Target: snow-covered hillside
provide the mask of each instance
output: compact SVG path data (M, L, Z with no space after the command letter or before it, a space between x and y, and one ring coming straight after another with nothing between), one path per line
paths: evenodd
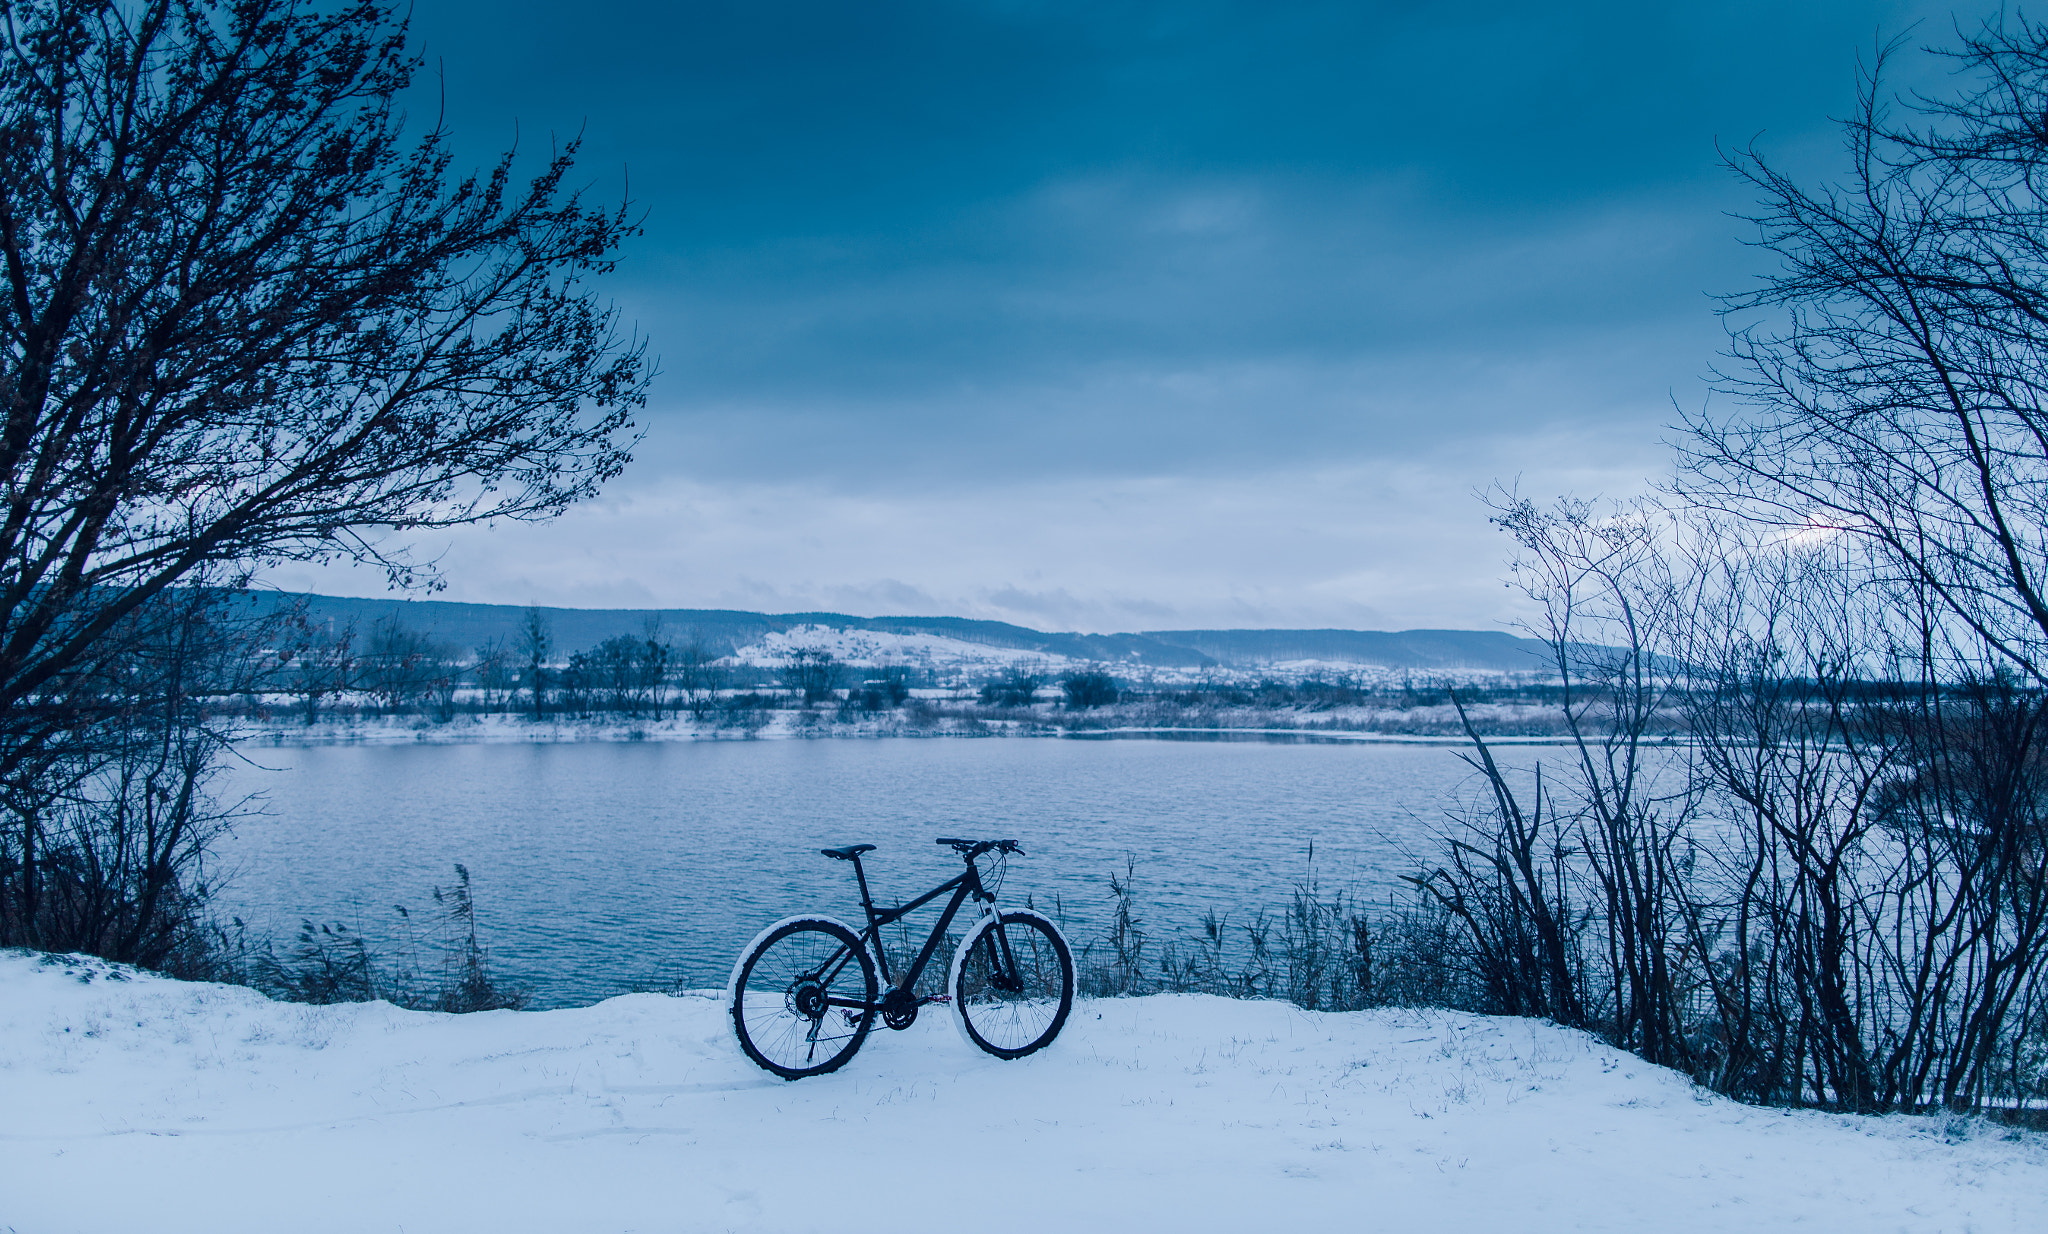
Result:
M1084 1002L1050 1051L1008 1064L971 1051L937 1013L902 1034L880 1031L842 1072L792 1084L766 1077L737 1052L714 997L626 996L584 1009L450 1017L371 1005L312 1007L274 1004L239 988L171 982L91 961L0 951L0 1229L22 1234L81 1232L653 1231L1118 1230L1740 1230L2033 1231L2048 1227L2048 1144L1985 1125L1919 1118L1862 1119L1750 1109L1702 1095L1679 1077L1542 1023L1420 1011L1317 1015L1279 1004L1178 996Z
M1294 682L1317 679L1346 680L1365 687L1397 687L1408 681L1495 684L1535 680L1543 675L1536 672L1512 673L1491 669L1450 667L1425 670L1318 659L1275 660L1251 666L1161 666L1135 659L1099 660L918 632L903 633L812 624L771 632L737 649L720 663L763 668L785 668L797 652L824 652L837 661L858 668L905 667L930 680L954 684L977 684L1012 673L1032 673L1051 681L1075 671L1103 670L1130 684L1167 688L1200 684L1254 684L1263 680Z
M1081 668L1086 662L1024 649L988 645L924 633L900 633L809 625L766 634L758 641L737 649L726 662L764 667L782 667L799 651L825 652L838 661L864 667L902 666L945 675L958 674L993 675L1015 670L1055 673Z
M929 667L947 676L954 669L977 682L1026 660L1056 671L1069 666L1100 666L1127 678L1161 682L1350 676L1377 681L1496 680L1547 677L1555 671L1543 645L1499 631L1431 630L1390 631L1271 629L1189 630L1118 633L1048 632L996 621L951 617L858 616L835 613L762 613L727 610L619 610L546 608L535 610L550 628L557 658L592 649L609 638L655 636L740 663L774 668L792 647L815 647L860 664L899 662ZM364 636L384 623L419 632L464 656L487 645L520 646L529 608L428 600L366 599L259 592L242 597L258 611L290 610L304 628Z

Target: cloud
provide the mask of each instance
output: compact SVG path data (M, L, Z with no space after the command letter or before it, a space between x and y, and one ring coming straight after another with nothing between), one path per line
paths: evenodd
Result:
M944 392L1081 380L1104 369L1162 371L1218 366L1384 362L1407 354L1508 356L1584 344L1589 334L1657 328L1710 355L1718 334L1706 292L1727 281L1735 225L1711 207L1740 204L1731 185L1704 203L1697 192L1610 200L1591 208L1450 220L1426 186L1385 180L1333 183L1284 177L1222 180L1123 173L1049 183L955 218L938 234L786 238L694 258L686 269L663 270L661 291L642 290L636 307L655 315L667 380L660 397L677 408L836 396L861 399L886 423L888 400L918 401Z
M1355 460L1319 468L1272 468L1197 475L1110 476L846 490L805 483L664 481L627 486L548 525L471 530L419 546L439 561L451 584L444 598L495 603L677 607L985 617L1042 628L1105 631L1181 627L1487 627L1520 611L1500 582L1506 543L1488 524L1473 488L1519 474L1525 491L1625 494L1639 489L1651 459L1601 451L1588 437L1550 434L1472 444L1463 458ZM299 570L273 578L280 586L376 595L382 580L357 572Z
M1663 469L1671 401L1697 408L1722 333L1707 294L1744 287L1760 258L1736 242L1743 196L1717 152L1763 131L1796 175L1823 174L1842 157L1828 116L1845 110L1874 24L1893 32L1947 8L1920 2L1536 7L1496 0L1454 5L816 3L649 6L590 0L570 23L536 0L422 0L412 12L438 74L422 80L416 115L442 115L466 151L488 152L512 134L581 134L593 201L629 184L648 221L603 287L651 340L665 371L646 411L642 458L599 500L550 525L458 533L420 547L443 562L455 597L503 602L954 613L1081 629L1232 625L1486 626L1516 611L1497 579L1502 548L1470 491L1519 474L1529 491L1626 494ZM303 570L278 575L342 591L379 591L381 578Z

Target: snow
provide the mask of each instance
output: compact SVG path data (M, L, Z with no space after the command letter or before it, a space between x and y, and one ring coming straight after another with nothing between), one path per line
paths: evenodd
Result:
M981 644L943 636L803 625L784 632L768 632L759 642L737 649L719 663L781 668L788 665L798 651L825 652L844 663L876 667L899 665L928 669L998 673L1022 667L1049 673L1086 665L1068 657L1024 649Z
M719 664L771 668L787 667L797 652L825 652L846 665L878 668L903 665L964 683L984 681L1022 670L1050 677L1081 670L1104 670L1124 681L1163 687L1231 684L1249 686L1267 680L1298 682L1311 679L1347 680L1369 687L1399 687L1412 681L1436 684L1505 686L1551 679L1542 671L1515 672L1443 665L1426 669L1338 660L1297 659L1234 667L1218 664L1202 667L1153 665L1124 660L1095 660L930 634L851 629L812 624L769 633L719 660Z
M91 960L0 951L0 1231L559 1231L1210 1230L1308 1229L2033 1231L2048 1228L2048 1142L1977 1122L1757 1110L1706 1096L1677 1075L1544 1023L1436 1012L1307 1013L1283 1004L1176 995L1082 1002L1054 1047L1008 1063L971 1052L936 1013L902 1034L879 1030L842 1072L788 1084L753 1068L733 1045L717 996L631 995L582 1009L447 1017L373 1004L321 1008L274 1004L243 988L173 982Z

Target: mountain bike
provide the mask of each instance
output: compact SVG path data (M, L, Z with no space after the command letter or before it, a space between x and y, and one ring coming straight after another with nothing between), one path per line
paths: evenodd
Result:
M788 1080L823 1074L843 1066L864 1043L876 1018L895 1031L910 1027L923 1004L949 1004L955 1026L971 1045L999 1058L1015 1060L1052 1043L1069 1015L1076 985L1071 951L1055 923L1033 910L998 911L976 860L995 853L999 888L1001 863L1022 851L1014 840L937 839L965 858L964 873L895 908L876 908L861 861L872 843L820 850L823 856L852 863L868 925L858 932L835 918L814 915L792 916L767 927L744 949L729 978L728 999L734 1032L744 1053L761 1067ZM949 892L951 897L913 962L893 980L880 930ZM943 993L918 996L917 983L963 905L972 898L980 914L958 943Z

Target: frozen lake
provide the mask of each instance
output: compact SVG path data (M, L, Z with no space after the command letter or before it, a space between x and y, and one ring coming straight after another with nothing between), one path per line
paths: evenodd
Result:
M1210 906L1238 920L1261 908L1280 908L1313 859L1321 885L1384 902L1455 797L1474 789L1453 745L1079 739L839 740L253 748L220 788L266 795L268 817L247 820L217 850L229 877L220 907L287 941L301 917L346 922L387 938L399 921L391 906L432 913L431 887L450 883L458 861L473 873L480 926L498 972L530 988L539 1007L587 1003L632 987L722 985L738 948L763 924L792 912L821 910L857 923L860 911L849 866L818 856L821 846L875 842L867 867L879 899L889 904L930 888L959 868L934 836L1016 837L1029 854L1010 861L1005 901L1061 902L1077 947L1101 931L1110 875L1134 857L1144 927L1154 940L1187 937ZM1563 754L1524 747L1512 752L1517 762Z

